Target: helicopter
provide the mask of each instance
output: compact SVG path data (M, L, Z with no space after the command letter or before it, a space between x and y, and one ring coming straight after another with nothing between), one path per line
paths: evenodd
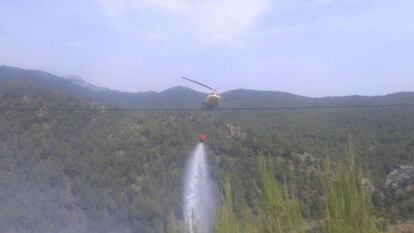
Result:
M221 98L221 94L217 90L206 85L197 81L184 77L181 78L194 83L195 83L208 89L212 91L208 94L208 95L203 103L205 109L209 110L217 108L220 102Z

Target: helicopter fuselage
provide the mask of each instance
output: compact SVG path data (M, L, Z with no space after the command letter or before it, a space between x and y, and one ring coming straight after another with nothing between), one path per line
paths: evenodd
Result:
M219 92L217 91L213 91L212 93L208 94L208 95L204 103L204 106L208 109L212 109L217 108L220 102L221 98L221 96Z

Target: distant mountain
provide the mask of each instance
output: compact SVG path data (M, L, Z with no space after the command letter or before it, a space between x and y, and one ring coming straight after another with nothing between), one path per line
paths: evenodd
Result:
M268 107L299 106L345 106L354 105L397 104L409 104L414 103L414 92L402 92L378 96L359 96L361 95L334 97L307 97L284 92L270 91L258 91L242 89L225 92L223 96L224 98L223 105L229 106L252 107Z
M0 66L0 85L4 85L13 82L27 82L33 85L64 94L77 96L102 103L124 107L147 108L171 108L169 107L181 108L200 107L206 94L198 92L188 88L176 87L160 92L152 92L154 91L134 93L122 92L96 86L86 82L75 76L61 77L41 71L24 69L6 66Z
M110 91L110 89L103 87L97 86L93 84L87 82L82 79L81 77L73 75L69 75L69 76L62 77L65 79L76 85L86 88L92 91L98 92L105 91Z
M93 99L97 98L102 95L99 91L112 92L106 89L101 88L85 82L78 77L70 76L65 78L41 71L24 69L6 66L0 66L0 85L4 85L8 83L15 82L26 82L39 87L45 88L54 92L58 92L64 94L74 95L88 98Z
M155 91L133 93L123 92L112 90L94 85L84 81L80 78L76 76L59 77L55 75L40 71L24 69L6 66L0 66L0 85L12 82L28 82L34 85L64 94L73 95L106 104L114 105L122 107L145 108L199 108L206 97L206 93L201 93L185 87L174 87L161 92L153 92ZM223 93L222 107L271 107L294 106L334 106L357 105L380 104L399 104L414 103L414 92L404 92L381 96L372 96L374 97L362 96L330 97L312 98L284 92L270 91L259 91L243 89L238 89Z

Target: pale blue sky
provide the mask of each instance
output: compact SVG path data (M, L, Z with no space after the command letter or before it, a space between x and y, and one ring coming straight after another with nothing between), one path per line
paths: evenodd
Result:
M199 80L224 91L239 88L286 91L309 96L344 95L355 94L372 95L414 90L414 0L70 0L0 0L0 64L43 70L60 75L77 75L94 84L125 91L161 90L177 85L203 90L179 78L184 75Z

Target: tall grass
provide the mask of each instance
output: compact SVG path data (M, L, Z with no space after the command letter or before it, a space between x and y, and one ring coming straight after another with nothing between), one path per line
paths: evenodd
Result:
M240 223L238 218L237 218L234 206L233 195L232 191L231 184L229 177L226 177L224 184L224 188L222 193L222 197L221 206L218 211L215 225L214 230L215 233L240 233Z
M282 192L275 179L269 161L262 157L259 160L258 192L261 201L258 210L258 215L263 227L263 232L268 233L303 233L303 218L301 214L298 202L295 198L290 197L287 187L284 187Z
M356 167L354 153L350 142L347 157L347 163L343 166L334 171L329 161L323 178L325 197L324 195L323 212L323 219L321 227L324 233L378 233L381 231L375 226L375 221L371 214L370 207L370 197L362 191L360 174Z
M259 160L259 166L257 182L257 192L259 199L258 206L250 207L244 202L235 203L235 196L232 190L229 178L226 178L222 194L221 205L217 214L217 218L213 233L304 233L304 220L302 216L298 202L293 195L290 195L286 186L282 186L275 180L269 160L262 157ZM319 231L321 233L380 233L381 231L376 227L375 220L371 213L370 202L370 197L362 191L361 182L361 176L356 167L354 154L352 148L352 144L349 144L349 148L346 163L333 170L331 163L327 164L322 176L324 186L324 198L322 207L323 215Z
M303 221L297 200L288 197L287 192L281 192L270 168L264 158L259 159L259 170L257 186L257 191L260 197L260 204L254 208L255 215L245 202L238 203L234 203L234 195L231 188L230 179L226 178L224 185L223 195L220 208L217 214L217 218L214 230L215 233L303 233Z
M179 226L175 217L175 215L173 211L171 209L168 215L167 220L166 233L180 233Z
M162 233L180 233L182 232L179 222L177 221L174 213L173 210L170 210L167 215L166 218L161 220L160 228L159 232Z

